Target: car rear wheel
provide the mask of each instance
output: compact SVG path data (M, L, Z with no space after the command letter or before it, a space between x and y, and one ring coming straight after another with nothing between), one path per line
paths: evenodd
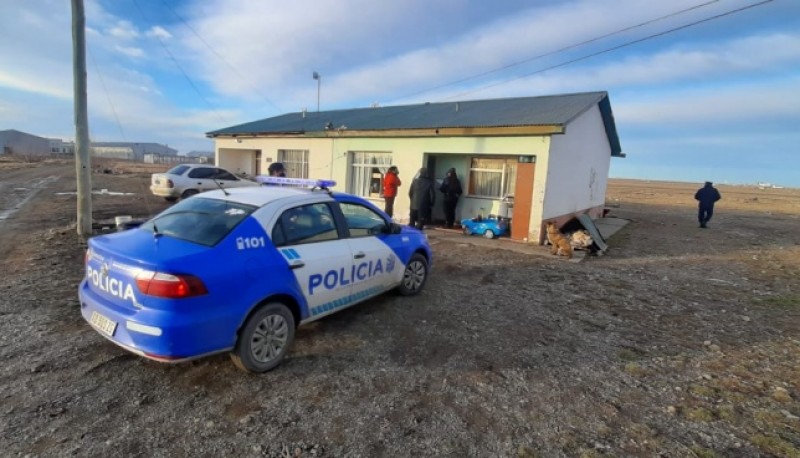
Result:
M492 230L488 229L484 232L483 236L488 239L493 239L495 236L494 232Z
M185 190L181 196L182 199L186 199L194 195L198 194L198 191L194 189L187 189L189 190Z
M471 232L469 228L465 226L466 227L463 227L462 231L464 235L471 235Z
M425 257L419 253L415 253L406 265L402 281L397 289L400 294L406 296L410 296L418 294L423 288L426 282L428 274L428 263Z
M241 331L235 348L231 355L234 364L241 369L248 372L261 373L271 370L281 363L293 341L295 333L295 322L293 314L287 306L281 303L273 302L263 306L250 316Z

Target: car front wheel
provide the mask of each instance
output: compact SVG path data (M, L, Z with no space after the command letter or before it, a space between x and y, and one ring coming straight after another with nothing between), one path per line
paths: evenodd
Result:
M410 296L418 294L423 288L426 282L428 274L428 263L425 257L419 253L415 253L411 258L407 264L404 272L402 281L397 289L399 293L405 296Z
M484 232L483 236L488 239L493 239L495 236L494 232L492 230L488 229Z
M168 196L170 197L164 197L164 198L166 201L171 203L177 201L178 198L173 196Z
M275 302L266 304L256 311L247 321L241 331L235 348L231 355L234 364L241 369L248 372L261 373L271 370L281 363L293 341L295 333L295 320L291 311L285 304Z

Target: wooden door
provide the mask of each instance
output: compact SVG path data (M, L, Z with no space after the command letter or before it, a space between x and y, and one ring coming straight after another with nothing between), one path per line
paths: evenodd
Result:
M510 235L513 240L525 240L528 236L530 219L533 202L533 187L535 171L535 163L518 163L517 165L515 190L514 194L513 215L511 223L511 233Z

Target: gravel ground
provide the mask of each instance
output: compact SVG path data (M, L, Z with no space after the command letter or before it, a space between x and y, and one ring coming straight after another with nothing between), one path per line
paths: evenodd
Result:
M274 371L257 377L237 371L226 355L175 365L153 363L114 347L82 321L76 296L85 244L74 232L74 196L54 194L75 190L73 164L43 163L30 165L0 164L1 190L31 188L31 197L0 224L0 438L4 456L267 456L271 457L348 456L671 456L800 457L800 195L799 191L722 187L723 198L709 230L696 229L692 185L613 181L607 197L613 214L633 221L610 240L609 254L575 263L546 255L533 256L499 248L479 247L430 231L436 263L424 293L410 300L389 293L300 329L288 360ZM147 193L149 174L94 174L94 189L138 193L134 196L95 196L95 219L103 221L121 213L144 217L167 206ZM26 200L25 190L1 201L0 214Z

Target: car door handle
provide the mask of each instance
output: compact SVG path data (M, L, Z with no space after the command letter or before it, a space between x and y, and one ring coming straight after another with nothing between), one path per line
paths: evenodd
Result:
M291 262L289 266L289 268L293 270L296 269L301 268L305 266L305 264L304 262L299 260L294 260L296 261Z
M366 254L362 252L359 252L354 255L354 259L361 259L365 257L366 255Z

